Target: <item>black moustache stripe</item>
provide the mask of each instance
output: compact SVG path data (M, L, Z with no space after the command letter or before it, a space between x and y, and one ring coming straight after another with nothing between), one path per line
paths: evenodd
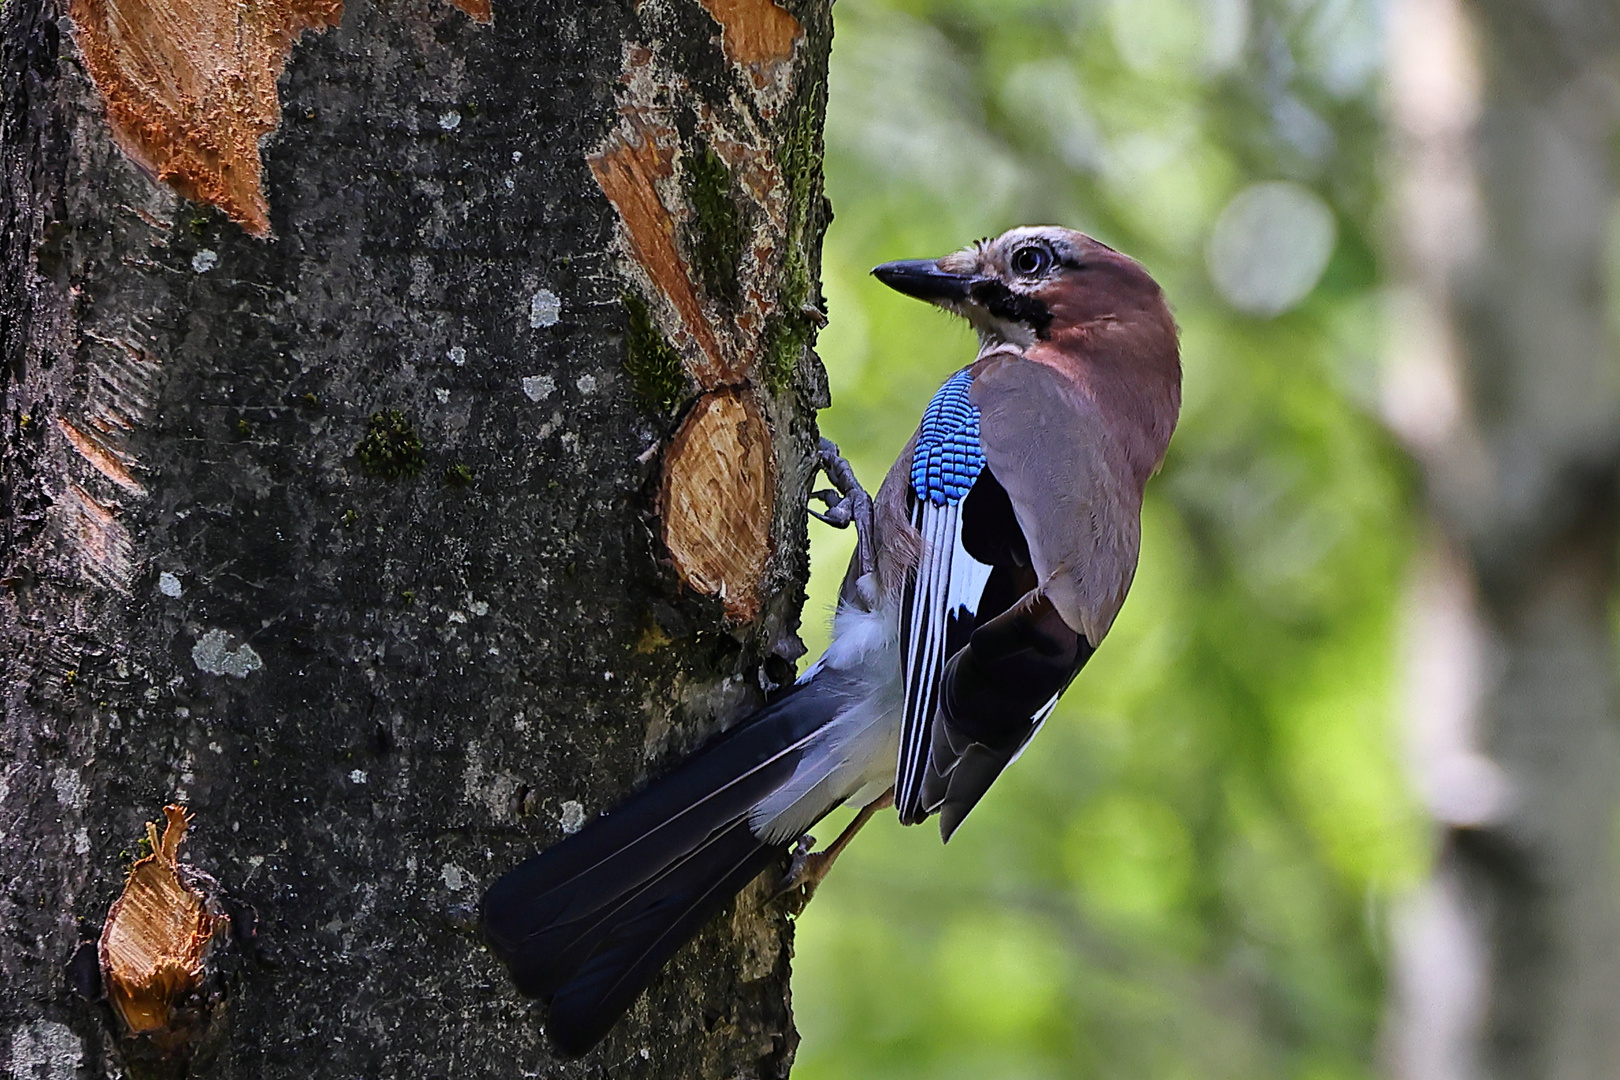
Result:
M1018 322L1028 326L1039 336L1044 336L1052 323L1052 316L1047 306L1039 299L1012 291L1005 283L996 279L977 283L972 290L972 298L997 318L1006 321Z

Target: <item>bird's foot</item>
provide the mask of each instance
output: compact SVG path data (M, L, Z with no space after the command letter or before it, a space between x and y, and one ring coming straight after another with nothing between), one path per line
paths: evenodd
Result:
M819 466L834 488L814 491L810 498L823 502L828 510L819 513L812 505L809 512L818 519L836 528L844 528L853 524L857 532L857 552L861 576L875 570L875 545L873 501L860 483L848 461L842 457L836 444L824 437L820 441Z
M800 910L809 903L819 885L829 872L839 852L830 849L812 853L802 841L799 848L795 850L792 863L789 870L778 883L771 899L792 896L795 910Z
M862 808L851 822L827 848L818 852L814 851L814 838L808 835L802 836L795 846L788 872L779 883L771 899L787 896L794 897L794 911L800 911L806 905L841 853L878 811L893 805L893 788Z
M799 837L792 850L789 868L780 880L772 894L773 899L795 888L805 869L815 845L815 837L807 833Z
M827 508L824 512L816 510L813 505L809 509L810 514L830 526L841 529L849 526L854 520L854 508L850 499L831 489L822 489L811 493L811 499L823 502Z

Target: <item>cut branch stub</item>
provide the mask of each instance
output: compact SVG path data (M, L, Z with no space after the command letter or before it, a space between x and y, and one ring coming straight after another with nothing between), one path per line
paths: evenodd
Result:
M153 853L133 863L122 894L109 911L98 948L105 992L130 1035L148 1035L160 1041L168 1035L184 1043L187 1033L175 1030L174 1015L176 1007L201 987L207 973L206 964L214 939L230 922L192 882L184 878L176 856L190 818L180 806L165 806L167 825L160 840L155 824L146 825Z
M746 391L723 389L702 396L687 415L664 457L661 499L663 540L682 579L693 588L721 599L728 617L739 622L750 622L759 612L761 578L769 558L774 495L776 484L774 455L764 415Z
M772 386L773 364L760 380L761 357L775 357L773 331L799 314L797 300L784 312L784 296L793 296L793 236L789 185L777 159L784 133L758 121L774 116L792 85L802 25L774 0L700 0L720 28L722 48L730 64L752 84L758 113L710 106L688 84L676 56L660 44L629 46L624 50L618 122L586 163L618 216L629 281L646 299L646 311L702 394L664 455L661 510L665 544L684 583L695 591L722 598L729 619L743 623L758 617L775 513L775 465L768 422L752 387ZM675 102L696 121L686 134Z

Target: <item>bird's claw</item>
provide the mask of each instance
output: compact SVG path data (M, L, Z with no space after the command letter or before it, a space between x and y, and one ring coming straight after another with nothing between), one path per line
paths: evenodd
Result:
M860 576L873 572L876 563L873 501L856 476L852 467L832 441L824 437L820 440L819 453L820 468L836 490L820 490L810 496L825 503L828 508L824 514L812 508L808 511L818 519L836 528L845 528L853 523L857 532L857 552Z
M815 838L807 833L799 838L792 851L789 869L778 882L772 896L772 900L795 890L801 884L815 844Z
M878 811L893 806L893 787L881 796L862 807L834 841L823 851L812 851L815 839L809 835L801 836L794 849L789 870L780 881L771 899L792 895L796 897L792 905L794 913L803 909L842 852Z
M843 496L835 490L828 489L812 492L811 499L823 501L827 508L826 512L817 511L813 506L809 508L809 513L818 520L835 528L844 529L854 521L855 509L853 500L847 496Z

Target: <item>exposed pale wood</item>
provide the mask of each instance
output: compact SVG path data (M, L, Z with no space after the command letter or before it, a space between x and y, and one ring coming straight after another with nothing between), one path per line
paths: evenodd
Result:
M747 393L723 390L703 396L689 413L666 453L661 507L664 541L683 579L700 591L720 598L729 617L741 622L751 622L758 613L760 580L770 555L770 524L776 476L769 434L760 410Z
M166 826L160 839L156 826L147 822L147 833L152 852L132 865L122 893L109 911L100 941L100 959L106 995L132 1034L156 1033L168 1028L173 1008L202 983L206 958L214 940L228 925L229 917L209 911L208 899L181 879L178 852L190 819L180 806L165 806Z
M276 87L295 41L307 30L321 31L339 24L344 6L339 0L71 0L68 8L83 59L102 97L112 135L134 161L192 201L215 205L256 237L270 235L269 207L262 187L259 143L281 123L281 105ZM449 0L480 23L491 22L490 0Z
M795 18L772 0L699 0L721 28L722 49L731 62L748 68L756 89L763 89L773 77L772 67L791 59L795 45L802 37L802 28Z

